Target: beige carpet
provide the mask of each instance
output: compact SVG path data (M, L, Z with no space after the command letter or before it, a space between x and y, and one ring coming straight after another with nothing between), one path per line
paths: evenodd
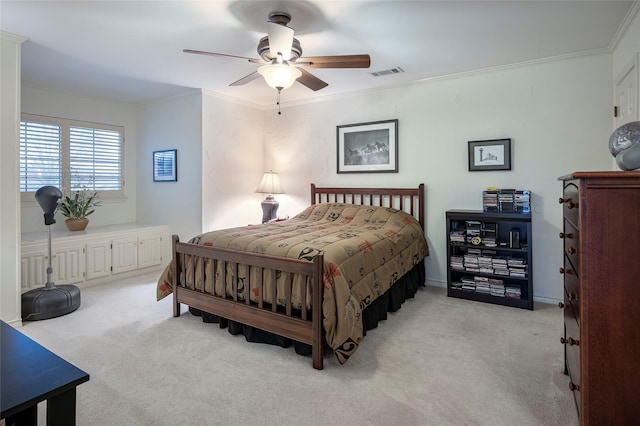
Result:
M459 425L578 425L575 406L563 370L563 349L559 341L563 328L561 312L556 306L539 304L531 311L448 298L444 288L426 287L367 335L353 359L341 367L332 355L325 360L325 370L313 370L310 358L296 355L293 349L245 342L243 336L234 336L185 312L180 318L172 318L171 300L155 301L155 282L158 272L82 290L82 307L72 314L50 320L25 323L21 331L90 374L90 381L77 387L77 425L89 425ZM40 404L39 424L44 424L44 404Z

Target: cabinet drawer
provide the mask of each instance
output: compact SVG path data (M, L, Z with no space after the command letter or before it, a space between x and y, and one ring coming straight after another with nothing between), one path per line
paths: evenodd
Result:
M574 227L578 228L579 208L579 191L578 186L574 183L570 182L565 185L563 191L563 214L566 220L572 223Z
M579 232L569 221L565 219L563 232L559 235L563 240L564 251L571 264L571 267L578 276L579 266ZM569 265L564 266L569 268Z

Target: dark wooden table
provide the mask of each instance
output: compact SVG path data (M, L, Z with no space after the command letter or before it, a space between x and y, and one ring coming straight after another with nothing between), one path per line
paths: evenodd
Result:
M58 426L75 425L76 403L76 387L89 380L89 375L0 320L1 350L0 402L1 412L0 418L6 418L6 425L37 425L37 403L47 400L47 425Z

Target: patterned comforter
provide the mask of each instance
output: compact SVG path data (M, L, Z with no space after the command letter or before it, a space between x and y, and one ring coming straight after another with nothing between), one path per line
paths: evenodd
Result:
M289 220L267 224L212 231L193 238L190 242L224 248L298 259L309 259L322 251L324 255L324 273L323 324L326 340L342 364L356 351L363 334L362 311L378 297L384 293L400 278L428 255L428 248L421 225L408 213L392 208L335 203L324 203L311 206ZM157 298L159 300L172 293L170 270L168 266L158 281ZM217 295L222 293L222 283L213 283L207 277L204 286L210 290L213 284ZM300 285L296 288L294 282L293 303L300 307ZM271 300L270 291L264 291L264 301ZM240 280L246 271L242 268L238 273ZM311 300L309 289L307 301ZM248 294L255 293L250 288Z

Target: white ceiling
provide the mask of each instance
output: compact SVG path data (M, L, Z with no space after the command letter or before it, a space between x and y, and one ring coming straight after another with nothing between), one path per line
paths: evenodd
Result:
M0 0L0 30L27 38L22 50L22 82L34 86L66 90L128 102L139 102L203 88L221 95L263 106L275 104L275 91L259 78L243 86L229 87L230 83L256 70L258 65L239 59L212 57L182 53L184 48L258 58L256 47L259 39L267 33L267 15L273 11L284 11L293 15L290 24L302 46L304 56L317 56L367 53L371 55L371 69L312 69L313 74L329 83L329 87L315 92L297 83L282 93L282 104L352 91L405 84L414 81L561 56L610 50L639 5L633 1L355 1L273 1L269 0L249 1L58 1ZM405 73L378 77L369 73L401 66Z

